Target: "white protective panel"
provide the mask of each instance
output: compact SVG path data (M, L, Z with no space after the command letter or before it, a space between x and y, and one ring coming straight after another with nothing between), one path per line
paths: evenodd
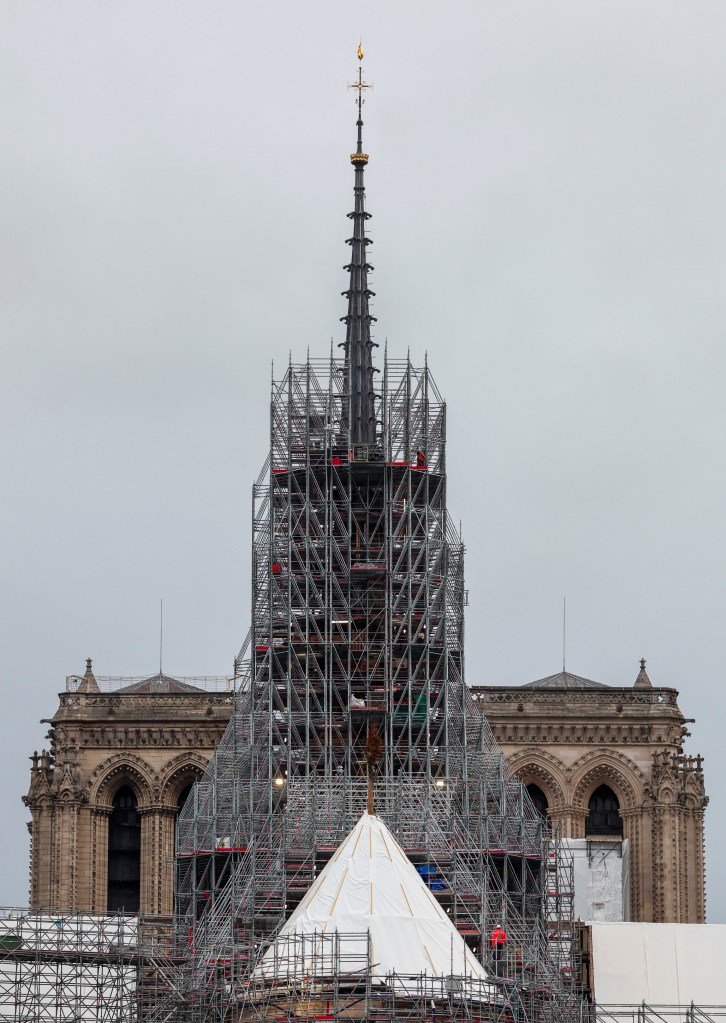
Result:
M627 869L629 850L628 841L596 842L585 839L567 839L562 841L573 860L575 897L574 902L575 917L584 922L620 922L627 919L626 900Z
M594 994L597 1002L604 1005L646 1003L653 1005L726 1005L726 925L627 923L595 923L591 926Z
M440 978L452 975L467 976L476 981L489 982L489 974L469 948L400 846L380 818L366 813L343 842L284 926L275 944L267 951L257 971L264 976L273 976L291 968L285 950L285 939L291 936L311 935L307 972L315 973L321 943L315 941L314 935L361 935L359 969L365 965L368 933L371 940L374 965L373 976L383 977L392 972L403 975Z

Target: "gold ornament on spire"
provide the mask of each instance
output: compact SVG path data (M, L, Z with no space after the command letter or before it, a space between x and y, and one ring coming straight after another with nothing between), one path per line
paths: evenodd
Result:
M372 85L364 81L362 75L363 75L362 62L364 55L364 50L362 46L362 41L359 41L357 52L358 59L361 63L358 70L357 81L349 83L348 87L357 90L358 94L356 100L356 104L358 108L358 144L356 152L351 155L351 162L355 165L365 165L368 161L368 155L363 152L362 147L362 128L363 124L362 117L363 91L372 88Z

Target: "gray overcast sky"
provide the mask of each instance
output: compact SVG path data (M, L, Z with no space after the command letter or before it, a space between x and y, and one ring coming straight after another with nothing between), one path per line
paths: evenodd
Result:
M345 84L355 73L355 48L362 31L368 76L377 86L366 106L367 173L379 339L419 360L425 350L449 405L450 511L463 521L468 553L467 675L470 683L521 683L559 670L562 596L568 600L568 668L609 684L632 684L642 655L655 684L678 687L684 714L698 719L686 749L707 757L709 919L726 922L724 752L724 618L726 580L724 432L726 3L517 0L275 3L154 1L44 3L6 0L0 6L0 266L2 358L0 424L3 695L0 903L27 899L27 757L42 741L66 674L81 671L88 654L100 674L142 674L158 664L158 601L165 597L165 669L178 674L227 673L249 623L250 484L265 457L270 360L328 350L330 335L340 340L355 111Z

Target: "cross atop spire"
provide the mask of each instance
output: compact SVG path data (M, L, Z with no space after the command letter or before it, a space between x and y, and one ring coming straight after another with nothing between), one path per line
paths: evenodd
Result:
M357 80L348 87L356 89L358 110L356 151L350 157L354 170L354 210L347 215L353 220L353 236L346 241L351 247L351 262L344 267L350 274L349 288L342 293L348 300L348 312L342 319L346 324L346 339L344 343L350 404L349 408L350 444L373 444L376 438L376 423L373 375L372 349L375 345L371 338L370 325L376 319L369 312L369 300L374 294L368 287L367 274L373 268L366 260L366 248L372 241L365 235L365 222L371 215L365 211L364 169L368 161L368 154L363 151L363 129L362 108L364 90L372 88L363 78L362 59L365 54L360 43L357 52L359 63Z
M368 161L368 154L364 153L362 149L362 129L363 125L362 116L362 106L364 101L363 94L365 90L372 88L372 85L364 81L363 74L362 62L364 55L364 51L360 42L357 51L357 55L359 62L358 77L357 81L349 85L349 87L357 90L358 94L357 98L358 114L357 128L358 128L357 148L356 153L351 154L351 161L354 166L359 163L365 165Z

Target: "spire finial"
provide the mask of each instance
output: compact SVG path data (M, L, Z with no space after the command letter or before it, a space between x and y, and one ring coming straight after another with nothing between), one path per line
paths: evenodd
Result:
M90 657L86 659L86 668L85 673L80 682L78 692L98 692L99 688L92 667L92 660Z
M353 236L346 241L351 247L351 261L345 268L350 274L349 287L343 294L348 300L348 313L342 319L346 324L346 339L344 343L349 408L348 413L351 446L375 444L376 438L375 394L374 396L372 350L375 345L371 337L370 324L376 319L369 312L369 299L375 294L368 288L367 273L374 268L367 262L366 250L372 239L366 237L365 224L370 215L365 209L364 169L368 162L368 155L363 150L363 121L362 116L363 92L372 86L364 80L361 62L365 53L360 42L357 53L359 62L357 78L349 87L357 90L356 104L358 109L356 150L350 157L354 170L354 210L348 215L353 221Z
M361 64L364 54L364 52L361 44L359 44L357 54L359 61L357 80L350 84L349 87L357 90L358 95L356 101L358 108L358 119L357 124L358 132L356 153L351 154L351 161L354 165L361 164L365 165L368 161L368 155L363 152L362 145L362 129L363 125L362 116L362 106L365 101L363 98L363 92L373 87L363 79L363 69Z
M644 658L640 658L640 670L634 684L634 688L652 688L652 684L645 669L646 662Z

